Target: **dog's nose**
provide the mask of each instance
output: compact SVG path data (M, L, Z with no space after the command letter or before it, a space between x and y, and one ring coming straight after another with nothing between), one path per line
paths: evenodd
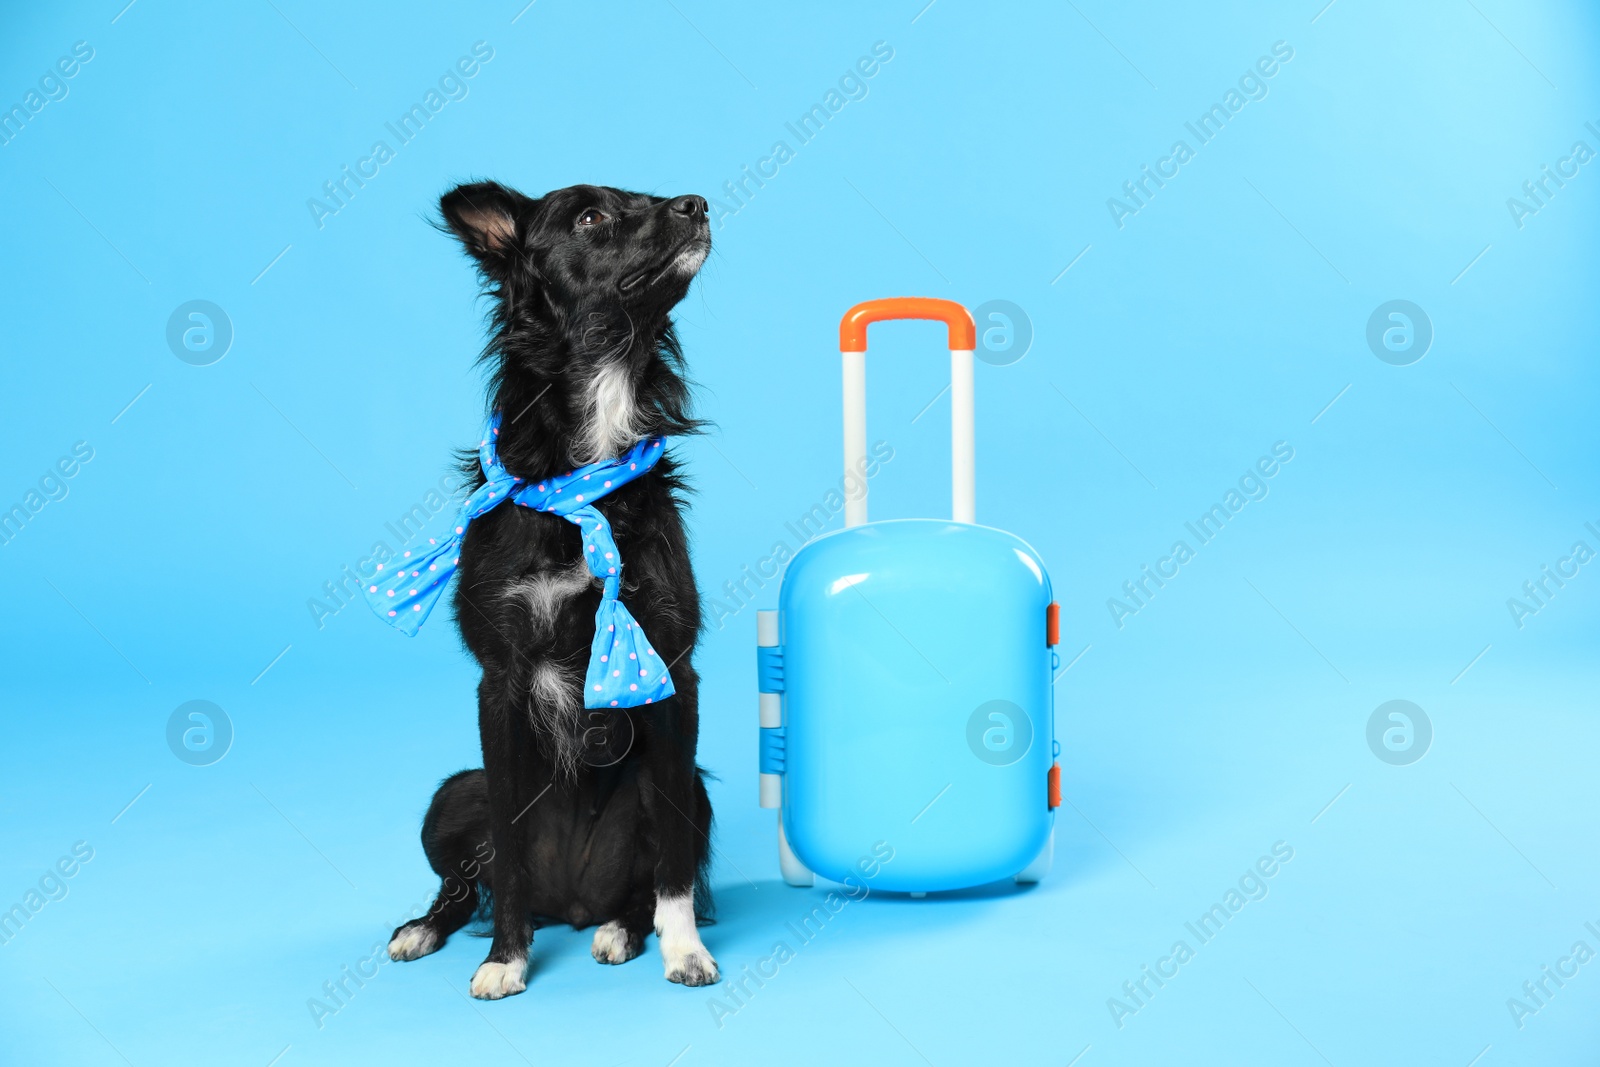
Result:
M708 203L703 197L696 195L689 195L676 199L670 203L670 208L673 212L689 218L702 217L708 213Z

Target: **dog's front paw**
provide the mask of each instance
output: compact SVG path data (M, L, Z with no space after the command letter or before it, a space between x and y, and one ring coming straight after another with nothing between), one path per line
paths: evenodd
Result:
M486 961L480 965L473 977L470 986L471 995L477 999L495 1000L522 992L526 987L525 983L526 959L520 959L505 963Z
M396 929L388 946L388 956L395 961L412 961L435 951L441 946L436 930L424 920L416 920Z
M674 951L664 950L665 976L669 981L693 987L718 983L720 977L717 965L707 950L702 945L696 945L686 950Z
M598 962L605 964L622 964L638 956L642 952L643 938L638 933L630 933L620 922L612 921L604 924L596 930L591 947L592 956Z

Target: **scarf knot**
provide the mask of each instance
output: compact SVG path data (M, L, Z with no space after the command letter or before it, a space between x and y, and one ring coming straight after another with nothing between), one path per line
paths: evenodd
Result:
M442 595L458 566L461 546L469 523L506 502L562 517L580 528L585 562L590 573L603 584L584 687L586 709L631 708L653 703L676 693L668 669L620 598L622 562L608 522L595 505L600 498L651 470L664 454L664 439L658 436L640 441L616 459L587 464L531 484L510 474L499 461L496 444L500 428L499 412L492 414L478 453L486 481L465 502L448 531L428 537L427 546L405 551L399 559L377 565L377 572L365 581L365 597L378 616L408 635L414 637Z

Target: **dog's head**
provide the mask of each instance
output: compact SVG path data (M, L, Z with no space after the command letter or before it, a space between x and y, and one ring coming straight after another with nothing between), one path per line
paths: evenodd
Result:
M540 435L553 439L559 462L585 462L616 454L646 435L691 430L680 356L669 317L707 257L711 244L706 201L698 195L664 198L599 186L578 185L531 198L491 181L458 186L440 200L444 225L476 260L497 303L489 354L497 359L494 403L507 421L524 422L514 409L529 404Z

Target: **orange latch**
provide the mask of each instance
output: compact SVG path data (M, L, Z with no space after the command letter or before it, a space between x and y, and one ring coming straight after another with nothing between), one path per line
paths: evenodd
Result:
M1060 782L1060 768L1059 763L1053 763L1048 775L1048 807L1053 810L1061 805Z
M1047 607L1046 634L1047 646L1055 646L1059 644L1059 603L1053 602Z

